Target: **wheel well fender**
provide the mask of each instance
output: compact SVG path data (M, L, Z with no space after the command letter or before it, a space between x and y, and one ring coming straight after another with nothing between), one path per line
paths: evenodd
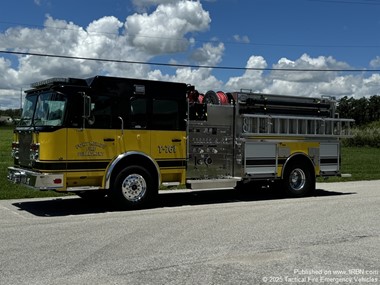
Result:
M296 153L287 158L287 159L284 164L282 170L281 178L283 179L284 177L285 172L288 166L293 164L294 163L299 163L306 166L311 172L312 176L315 177L315 166L313 162L310 157L309 157L303 153Z
M156 161L146 154L141 152L137 152L133 151L134 152L128 152L121 154L114 159L108 166L106 170L106 174L104 177L104 189L110 189L115 181L116 177L125 167L133 165L144 167L149 173L152 177L154 183L156 183L157 189L161 183L161 179L160 170L158 165Z

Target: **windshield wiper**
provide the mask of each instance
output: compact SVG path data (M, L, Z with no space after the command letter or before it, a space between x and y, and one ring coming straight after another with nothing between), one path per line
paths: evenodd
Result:
M30 121L33 119L30 117L22 117L19 122L18 125L23 126L21 125L25 125L23 123L28 120Z

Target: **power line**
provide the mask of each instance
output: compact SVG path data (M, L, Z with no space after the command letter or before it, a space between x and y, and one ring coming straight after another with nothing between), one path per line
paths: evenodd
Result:
M108 59L102 58L98 58L82 57L62 55L46 54L37 53L29 52L20 52L14 51L0 50L0 53L16 55L33 56L45 57L67 59L92 61L107 62L129 64L136 64L147 65L160 66L188 68L220 69L223 70L239 70L272 71L300 72L380 72L380 69L317 69L295 68L267 68L245 67L223 66L200 65L184 64L169 63L151 62L147 62L127 60Z

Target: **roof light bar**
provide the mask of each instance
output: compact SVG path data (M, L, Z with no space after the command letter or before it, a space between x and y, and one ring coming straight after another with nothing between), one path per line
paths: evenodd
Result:
M69 78L51 78L49 79L33 83L31 85L32 88L37 88L49 85L52 85L56 83L67 83L69 82Z

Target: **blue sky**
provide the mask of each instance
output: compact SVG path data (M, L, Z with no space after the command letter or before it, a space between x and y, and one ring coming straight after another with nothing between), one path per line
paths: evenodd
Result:
M193 84L202 92L212 89L231 91L243 88L259 92L293 95L316 96L324 95L361 97L378 94L380 86L379 72L339 72L327 70L355 69L380 70L380 0L219 0L189 1L167 0L64 0L17 0L3 2L0 14L0 51L15 51L122 60L228 67L320 69L324 72L291 72L251 70L236 70L166 67L158 66L104 63L25 56L16 56L0 52L0 109L19 107L18 101L20 89L26 89L31 82L57 76L88 77L98 74L177 81Z

